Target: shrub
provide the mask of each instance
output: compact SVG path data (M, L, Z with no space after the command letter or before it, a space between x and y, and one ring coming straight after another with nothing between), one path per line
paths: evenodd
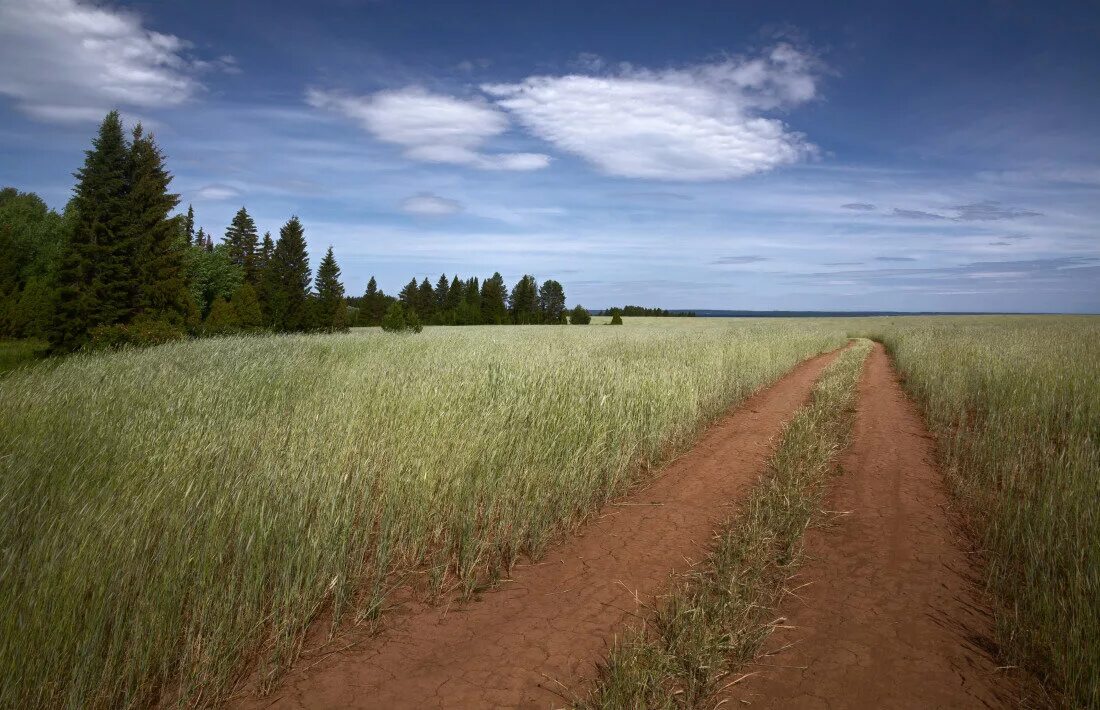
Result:
M93 350L114 349L124 347L148 347L182 339L187 335L182 329L165 321L150 317L139 316L129 324L114 324L95 327L90 332L90 340L87 348Z
M240 331L240 322L234 308L223 298L219 296L214 301L203 326L204 335L225 335Z
M588 311L580 305L576 305L571 311L569 319L570 324L579 325L588 325L591 321L591 317Z
M623 325L623 321L621 315L617 312L613 314L610 325Z

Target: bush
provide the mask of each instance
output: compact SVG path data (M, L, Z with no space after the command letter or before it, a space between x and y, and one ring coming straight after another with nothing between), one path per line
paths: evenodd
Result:
M404 332L421 333L423 327L415 310L406 308L401 302L395 301L389 307L382 321L382 329L387 332L397 333Z
M117 324L94 327L90 332L90 340L87 348L93 350L114 349L124 347L148 347L182 339L187 335L182 329L165 321L140 315L129 324Z
M613 314L610 325L623 325L623 321L621 315L617 312Z
M580 305L576 305L571 311L569 319L570 324L579 325L588 325L591 321L591 317L588 311Z
M214 300L209 313L203 325L203 331L205 335L225 335L240 331L240 323L237 314L232 305L219 296Z

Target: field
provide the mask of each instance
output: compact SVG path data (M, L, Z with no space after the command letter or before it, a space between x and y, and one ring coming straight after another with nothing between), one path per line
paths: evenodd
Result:
M600 508L634 489L727 411L810 356L841 347L851 335L883 341L936 437L943 469L983 556L1005 658L1038 674L1066 704L1100 705L1100 509L1100 320L1093 318L866 318L862 319L630 319L621 327L511 327L428 328L419 336L393 336L367 329L341 335L239 337L175 343L146 350L74 357L7 373L0 381L0 659L0 707L144 707L156 702L215 705L247 674L269 691L298 657L306 630L321 620L333 629L386 614L391 588L410 579L429 596L476 592L523 558L535 558ZM827 462L817 452L813 480ZM793 481L807 475L786 463Z
M54 368L14 373L0 382L0 448L2 547L0 630L0 706L144 706L163 693L197 704L213 702L255 658L272 679L294 658L305 627L326 609L336 622L377 614L396 570L426 570L431 587L472 586L525 553L538 554L556 534L644 476L646 468L683 449L715 416L811 354L842 345L845 335L834 323L654 321L629 327L429 329L417 337L388 337L376 331L340 336L236 338L173 344L149 350L71 358Z

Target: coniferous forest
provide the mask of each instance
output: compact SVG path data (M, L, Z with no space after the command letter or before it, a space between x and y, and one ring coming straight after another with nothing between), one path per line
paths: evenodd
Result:
M441 275L437 281L412 279L395 297L383 292L372 275L362 296L347 297L334 251L330 246L314 274L309 263L305 225L294 215L273 234L261 232L244 206L236 213L219 242L198 223L192 206L181 212L179 195L170 192L172 177L155 139L139 125L127 133L117 110L104 118L76 176L72 198L60 215L36 195L5 187L0 193L0 336L44 339L52 354L128 345L150 345L183 338L261 332L340 332L354 326L382 326L385 330L419 332L423 325L588 324L588 312L579 305L567 313L564 287L554 279L540 282L526 274L510 290L499 272L485 279Z

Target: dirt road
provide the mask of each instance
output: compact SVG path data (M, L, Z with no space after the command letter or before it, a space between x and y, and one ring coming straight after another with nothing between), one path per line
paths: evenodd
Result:
M704 555L713 533L761 474L785 423L806 400L817 377L835 354L813 358L748 400L705 433L694 449L672 463L647 489L609 508L572 538L553 548L539 564L516 567L508 581L462 608L424 610L395 618L392 629L343 655L337 654L289 675L271 697L240 699L239 708L416 708L561 707L593 675L595 664L604 657L616 631L639 610L638 600L649 601L666 586L671 571L684 569Z
M842 460L843 475L834 482L825 509L842 512L830 526L808 532L806 564L788 586L797 596L788 597L780 611L791 628L777 631L767 644L773 652L745 671L761 671L737 686L732 699L765 708L961 708L1016 706L1016 687L981 649L976 639L989 636L989 619L971 583L972 565L950 523L943 477L935 466L933 442L913 404L907 399L881 345L876 344L863 372L852 445Z

